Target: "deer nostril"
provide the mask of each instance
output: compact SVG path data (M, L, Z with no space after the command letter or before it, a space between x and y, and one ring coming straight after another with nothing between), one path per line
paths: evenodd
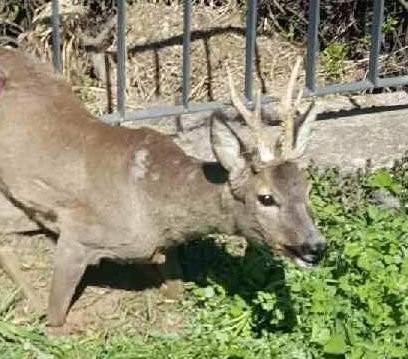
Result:
M312 255L317 257L322 255L325 251L327 246L326 243L322 242L318 242L318 243L313 244L310 246L309 253Z
M301 247L301 258L307 262L312 264L316 264L319 262L323 255L326 249L326 244L327 243L318 241L318 242L303 244Z

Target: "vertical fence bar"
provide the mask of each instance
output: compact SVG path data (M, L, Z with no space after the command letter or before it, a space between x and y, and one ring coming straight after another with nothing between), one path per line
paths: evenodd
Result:
M60 32L60 28L59 5L59 0L52 0L52 30L53 52L53 61L54 69L59 72L62 72L61 45Z
M379 57L381 46L381 41L382 33L381 28L383 20L384 8L384 0L374 0L374 8L372 24L371 33L371 45L369 63L368 79L375 85L377 85L379 78Z
M182 85L182 98L183 106L187 109L189 105L190 85L191 61L190 47L191 39L191 0L184 0L183 19L183 66L182 70L183 74Z
M126 4L125 0L118 0L118 5L117 14L118 18L117 31L117 36L118 40L117 47L118 62L117 71L117 102L120 116L122 120L125 118L125 100L126 78L126 40L125 36L126 22Z
M248 102L253 102L253 68L255 52L256 38L257 14L258 0L247 0L248 2L247 8L246 29L246 51L245 74L245 86L244 93L246 98Z
M320 0L310 0L309 5L309 21L308 25L307 46L306 71L306 87L309 92L314 93L316 90L316 62L319 49L318 33L318 29L320 20Z

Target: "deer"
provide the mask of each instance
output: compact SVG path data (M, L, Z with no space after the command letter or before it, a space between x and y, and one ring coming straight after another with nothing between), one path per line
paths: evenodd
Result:
M301 124L296 128L295 119L301 96L293 103L294 86L302 59L297 60L278 110L283 129L279 139L273 142L266 134L262 118L260 91L253 111L246 106L234 88L231 75L228 70L232 105L251 131L251 139L245 142L231 127L222 111L214 111L210 116L210 140L217 162L205 162L189 156L167 135L147 127L134 129L106 124L88 111L62 76L51 71L19 50L0 48L0 189L3 196L20 209L42 229L57 236L47 313L47 323L50 328L63 326L76 290L87 267L98 264L103 259L155 264L165 273L167 260L163 250L179 245L198 234L219 233L244 235L248 240L263 243L275 253L290 258L300 267L312 267L318 265L327 244L312 218L309 209L309 183L306 172L296 161L304 152L317 112L313 102L302 116ZM0 256L0 265L16 280L22 279L15 266L7 265L7 255Z

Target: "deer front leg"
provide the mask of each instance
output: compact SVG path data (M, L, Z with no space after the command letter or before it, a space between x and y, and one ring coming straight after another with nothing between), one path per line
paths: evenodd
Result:
M160 288L163 293L167 298L172 299L176 299L180 298L183 292L183 282L182 284L183 273L178 252L178 248L174 247L166 248L165 256L165 260L161 263L157 263L156 266L164 282Z
M47 319L50 327L61 326L64 324L68 310L70 306L77 287L88 265L88 252L86 248L77 242L70 241L62 236L58 241L55 256L55 260L54 271L51 286Z
M29 283L20 269L18 263L18 261L11 248L6 247L2 247L0 250L0 266L5 272L22 291L24 295L28 300L29 304L35 312L39 313L43 311L44 309L42 302L39 298L35 290Z

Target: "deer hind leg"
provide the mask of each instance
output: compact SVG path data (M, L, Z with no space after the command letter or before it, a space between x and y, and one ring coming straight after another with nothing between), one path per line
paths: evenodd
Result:
M164 282L160 289L165 296L170 299L176 299L180 298L183 292L183 285L182 281L183 275L183 271L181 265L178 251L178 247L171 247L166 249L165 256L165 260L162 262L155 265L158 271Z
M89 258L87 249L79 243L70 240L62 235L58 241L55 256L55 262L50 294L47 318L49 325L53 327L61 326L65 323L66 316L74 296L77 287L87 267Z
M0 266L5 272L21 290L26 298L27 298L30 306L35 312L41 313L44 309L42 302L39 298L37 293L35 289L31 286L20 269L18 263L18 259L14 254L12 248L6 247L2 247L0 250Z

